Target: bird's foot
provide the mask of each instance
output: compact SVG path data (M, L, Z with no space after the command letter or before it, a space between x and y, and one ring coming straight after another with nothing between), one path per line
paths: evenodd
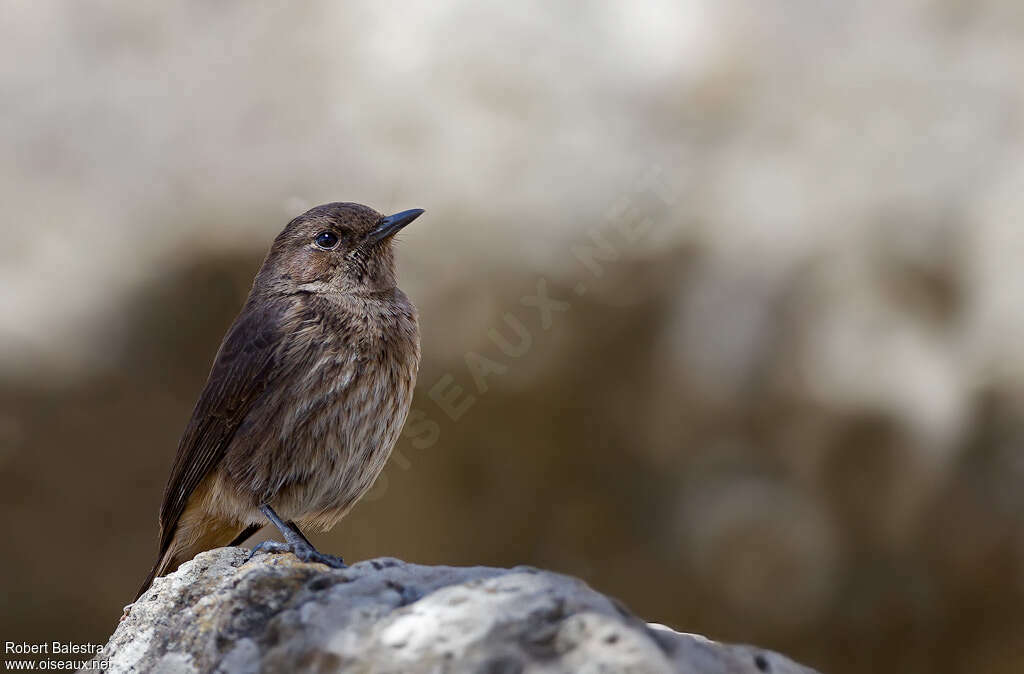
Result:
M342 558L337 556L325 554L318 551L310 544L304 542L286 543L267 539L254 547L246 561L250 561L258 552L269 553L278 553L291 552L301 561L309 563L319 563L334 568L348 568Z
M339 569L348 568L344 561L341 557L327 554L319 552L311 545L307 543L297 543L289 546L294 555L304 562L320 563L330 567Z
M257 553L265 553L269 554L291 552L291 547L287 544L272 540L267 540L258 544L252 548L246 560L246 564L254 558Z

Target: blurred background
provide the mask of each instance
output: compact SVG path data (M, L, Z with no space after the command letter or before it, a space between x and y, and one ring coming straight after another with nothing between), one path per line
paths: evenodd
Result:
M158 503L179 437L219 345L273 236L294 216L317 203L351 199L384 211L427 208L398 244L401 285L420 307L424 356L413 414L393 459L368 498L318 545L351 561L385 555L428 564L534 565L576 575L653 621L723 640L758 643L826 671L1007 673L1024 671L1024 109L1024 5L1014 0L892 0L885 2L650 0L634 3L385 3L136 3L125 1L4 3L0 42L0 497L2 640L104 642L154 559Z

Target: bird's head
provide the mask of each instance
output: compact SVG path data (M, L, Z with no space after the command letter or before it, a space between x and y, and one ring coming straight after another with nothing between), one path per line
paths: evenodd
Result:
M413 209L386 216L364 205L338 202L318 206L293 219L276 238L255 282L268 290L283 292L374 292L395 287L396 283L392 245L392 236L423 213L423 209Z

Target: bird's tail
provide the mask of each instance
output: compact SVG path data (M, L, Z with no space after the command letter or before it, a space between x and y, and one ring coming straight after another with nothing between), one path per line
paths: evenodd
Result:
M228 523L218 519L205 518L198 521L180 522L172 539L162 552L138 591L133 601L137 601L149 588L156 577L165 575L174 571L182 564L201 552L220 547L238 545L257 531L260 525L245 526L234 523Z
M133 602L138 600L149 588L156 577L161 576L176 569L185 560L181 560L173 555L174 549L172 548L162 554L152 568L136 594Z
M138 600L145 591L148 590L156 576L159 565L159 564L154 565L137 592L133 600L133 603Z

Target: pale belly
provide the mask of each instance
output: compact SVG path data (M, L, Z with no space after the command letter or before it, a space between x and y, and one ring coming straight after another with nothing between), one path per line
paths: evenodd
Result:
M283 485L271 502L280 515L296 521L301 525L325 530L331 528L371 487L385 466L404 425L411 401L411 385L408 391L398 391L400 397L385 396L375 400L371 398L353 407L336 406L334 412L338 417L336 423L326 425L322 435L312 431L309 443L300 443L300 464L314 470L297 472L295 480Z

